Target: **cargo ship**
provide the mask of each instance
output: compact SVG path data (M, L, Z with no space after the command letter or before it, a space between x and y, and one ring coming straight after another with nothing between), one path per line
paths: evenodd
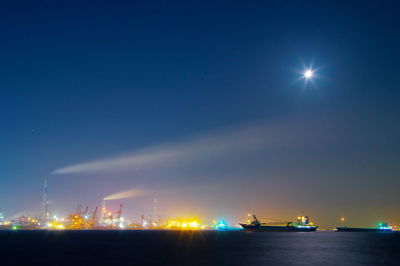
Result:
M246 232L247 231L258 231L281 232L314 232L317 230L318 226L316 226L309 222L309 220L308 216L304 216L298 217L296 222L289 222L285 225L272 225L260 222L254 214L251 222L249 218L249 220L247 224L240 224Z
M337 227L336 230L338 232L392 232L392 228L390 225L389 227L387 223L380 223L382 222L378 223L376 228L364 228L348 227L344 226L340 227Z

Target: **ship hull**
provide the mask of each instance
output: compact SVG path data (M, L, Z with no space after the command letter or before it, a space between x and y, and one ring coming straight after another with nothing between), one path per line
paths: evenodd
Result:
M360 228L342 227L337 227L336 230L338 232L390 232L393 230L387 229L369 228Z
M282 226L258 225L240 224L243 228L246 231L250 231L269 232L314 232L317 230L317 226L298 227L292 226Z

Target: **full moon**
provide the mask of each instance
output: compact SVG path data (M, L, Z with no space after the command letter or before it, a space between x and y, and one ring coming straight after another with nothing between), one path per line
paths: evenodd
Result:
M313 77L313 71L309 69L305 71L304 74L304 78L309 79Z

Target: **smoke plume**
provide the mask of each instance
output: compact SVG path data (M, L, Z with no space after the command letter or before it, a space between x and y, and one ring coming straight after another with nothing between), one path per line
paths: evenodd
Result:
M182 165L203 160L210 160L213 156L221 158L228 158L234 155L240 156L242 152L251 152L259 150L270 150L278 147L284 149L288 147L292 149L302 145L307 146L314 145L333 135L323 126L323 123L311 120L306 122L293 119L276 121L268 123L260 123L250 124L221 131L216 131L188 139L175 142L163 145L155 146L135 152L77 164L68 166L55 170L52 174L68 174L123 171L149 167L158 167ZM312 125L313 131L308 131Z
M148 195L150 192L148 190L142 189L132 189L128 190L122 191L112 194L109 195L105 197L104 196L104 200L111 200L124 199L138 197Z

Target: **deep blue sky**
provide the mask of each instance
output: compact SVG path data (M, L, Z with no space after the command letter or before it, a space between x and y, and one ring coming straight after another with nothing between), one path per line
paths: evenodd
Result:
M304 209L321 223L333 224L340 215L350 216L357 223L371 223L378 219L385 219L393 223L400 223L397 212L399 199L399 116L400 32L399 3L383 1L204 1L11 1L0 3L0 119L2 127L0 134L0 210L10 215L20 212L36 212L40 206L42 178L50 175L50 197L54 211L67 212L78 203L94 205L105 195L129 188L140 187L157 192L163 212L170 215L188 212L208 217L223 216L232 220L251 211L274 217L294 217ZM103 169L99 171L58 175L51 172L62 167L114 157L163 144L173 146L177 144L190 147L187 157L194 158L191 162L178 159L171 165L151 165L118 171ZM208 152L198 152L198 139L220 137L254 126L258 137L265 135L275 147L256 142L257 149L237 147L228 141L215 157L212 149ZM139 199L142 203L125 202L132 217L148 210L151 197ZM318 70L312 85L298 80L303 67L312 63ZM187 202L188 207L176 208L178 200ZM243 134L251 141L253 134Z

